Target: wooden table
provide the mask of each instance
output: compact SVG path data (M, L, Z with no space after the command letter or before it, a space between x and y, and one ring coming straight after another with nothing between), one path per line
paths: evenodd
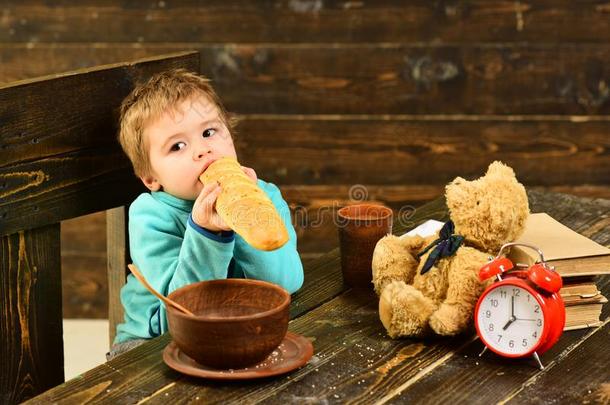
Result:
M198 401L213 403L412 403L492 403L499 402L564 403L610 401L610 328L608 322L609 305L605 307L602 315L603 325L597 328L566 332L555 346L541 357L546 368L540 371L532 360L511 360L501 359L489 352L479 359L482 343L472 334L450 338L392 340L386 334L378 318L376 296L343 287L339 266L339 256L336 248L306 268L306 284L294 297L291 312L290 330L308 337L314 342L314 356L307 365L289 374L269 379L240 382L216 382L184 376L166 366L160 355L171 338L167 335L162 336L33 399L33 403L65 402L69 403L108 402L116 404L141 402L168 404ZM610 244L610 201L581 198L560 194L529 192L531 212L546 212L577 231L605 245ZM443 200L439 199L417 210L411 223L395 227L395 233L400 233L430 218L446 220L446 208ZM610 296L610 276L599 278L598 286L606 296Z

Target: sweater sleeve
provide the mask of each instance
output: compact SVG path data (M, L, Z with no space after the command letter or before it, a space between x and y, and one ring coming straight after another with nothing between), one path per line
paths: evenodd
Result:
M132 260L150 284L164 296L181 287L199 281L226 278L230 262L233 256L235 241L234 233L217 235L197 226L190 218L185 225L183 218L171 214L147 193L135 200L129 211L129 229L130 251ZM165 307L130 274L127 283L120 294L125 310L126 322L120 326L117 332L117 342L137 338L151 338L167 331L167 325Z
M244 277L272 282L281 286L292 294L302 286L303 280L303 267L297 249L297 236L291 220L290 210L279 189L276 185L259 180L258 184L269 196L284 222L289 234L289 241L279 249L267 252L256 249L246 243L244 239L236 234L235 247L235 265L237 273Z

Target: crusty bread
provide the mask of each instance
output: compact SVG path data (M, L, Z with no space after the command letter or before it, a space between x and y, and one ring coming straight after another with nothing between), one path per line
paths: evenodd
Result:
M283 221L266 193L245 174L236 159L224 157L211 164L204 173L199 176L203 185L217 181L223 189L216 202L216 210L225 223L244 239L247 243L258 249L268 251L277 249L284 245L289 239L288 233Z

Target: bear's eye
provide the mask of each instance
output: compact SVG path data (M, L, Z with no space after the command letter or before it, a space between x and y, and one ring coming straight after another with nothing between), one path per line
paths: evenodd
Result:
M477 201L476 203L477 207L480 203L480 201Z

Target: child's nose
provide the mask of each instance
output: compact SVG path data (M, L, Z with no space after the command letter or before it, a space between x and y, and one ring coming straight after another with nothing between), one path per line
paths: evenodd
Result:
M204 140L202 140L202 141L198 143L196 148L193 151L194 154L193 157L196 160L202 159L203 157L211 152L211 149L208 143Z

